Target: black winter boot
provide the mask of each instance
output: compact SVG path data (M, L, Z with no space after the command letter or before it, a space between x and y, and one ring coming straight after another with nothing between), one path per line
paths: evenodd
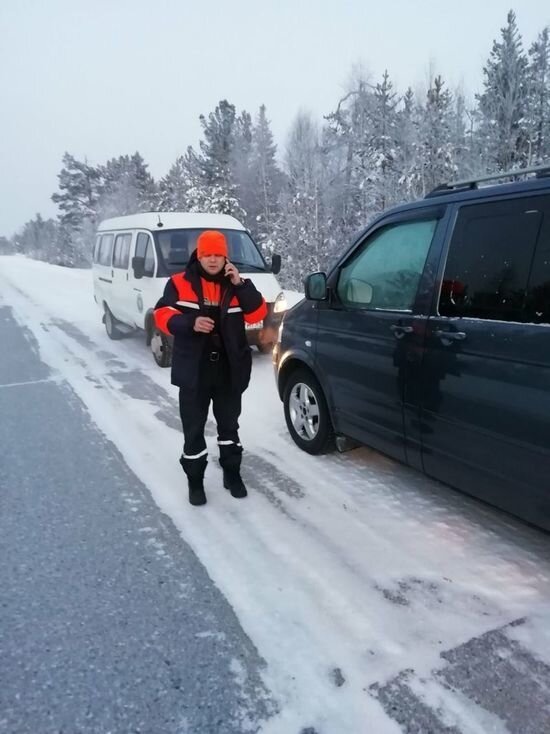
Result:
M205 494L203 481L207 464L207 460L206 456L199 459L187 459L182 456L180 459L180 463L188 479L189 497L189 501L191 505L198 506L206 504L207 500Z
M230 490L232 497L237 498L243 498L247 497L247 490L239 471L223 469L224 487Z
M230 491L232 496L236 498L244 498L248 494L240 473L241 457L241 452L220 456L220 464L223 470L223 477L224 487Z

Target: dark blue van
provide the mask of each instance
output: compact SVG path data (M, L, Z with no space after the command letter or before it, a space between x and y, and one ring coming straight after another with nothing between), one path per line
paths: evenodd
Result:
M364 443L457 488L550 530L550 167L520 171L534 177L518 182L479 186L495 177L442 185L421 201L387 211L369 226L329 272L309 275L305 282L306 299L286 313L274 354L277 382L289 430L296 444L313 455L328 450L341 436ZM497 178L519 177L518 171Z

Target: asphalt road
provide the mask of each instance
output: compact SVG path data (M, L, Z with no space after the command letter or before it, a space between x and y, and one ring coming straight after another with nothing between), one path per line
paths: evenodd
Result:
M67 385L54 380L33 346L33 335L20 331L8 308L0 308L0 320L0 510L0 731L7 734L166 733L254 732L275 707L260 678L264 663L242 630L230 605L215 587L201 563L167 517L158 510L149 493L123 461L116 448L95 428L84 407Z

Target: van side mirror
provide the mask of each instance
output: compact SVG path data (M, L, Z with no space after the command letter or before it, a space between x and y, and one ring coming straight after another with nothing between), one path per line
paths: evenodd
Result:
M317 272L307 276L304 282L306 299L314 301L322 301L327 300L328 295L327 280L326 274L323 272Z
M136 256L133 257L131 262L134 275L135 279L140 279L144 276L145 266L145 258Z
M277 254L273 254L272 257L271 272L276 275L280 273L282 262L281 256Z

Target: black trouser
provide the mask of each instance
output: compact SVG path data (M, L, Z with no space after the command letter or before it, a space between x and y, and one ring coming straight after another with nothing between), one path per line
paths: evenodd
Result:
M242 451L238 433L239 425L238 421L241 411L241 393L234 390L231 384L230 369L226 359L222 357L219 361L212 361L208 358L201 364L198 387L194 392L180 387L179 397L180 413L184 435L184 445L182 463L187 472L186 467L192 469L194 461L205 466L207 452L204 431L210 405L212 401L214 415L217 425L220 454L220 463L223 467L239 468Z

